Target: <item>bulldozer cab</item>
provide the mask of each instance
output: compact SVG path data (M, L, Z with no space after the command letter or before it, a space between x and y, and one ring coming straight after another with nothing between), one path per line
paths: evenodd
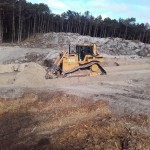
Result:
M77 45L76 48L76 52L78 56L78 60L81 61L83 61L86 55L93 55L93 46Z

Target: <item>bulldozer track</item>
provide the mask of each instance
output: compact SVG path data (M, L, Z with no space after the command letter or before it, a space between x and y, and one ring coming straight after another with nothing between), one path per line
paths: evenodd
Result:
M102 74L107 74L105 70L103 68L99 62L95 61L93 62L92 62L79 66L72 69L68 71L62 72L63 77L65 75L66 75L70 73L72 73L80 69L84 69L90 67L95 64L97 64L102 72Z

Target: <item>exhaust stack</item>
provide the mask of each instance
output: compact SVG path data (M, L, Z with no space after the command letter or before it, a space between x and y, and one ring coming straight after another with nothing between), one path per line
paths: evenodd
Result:
M69 45L69 49L68 53L70 54L70 43Z

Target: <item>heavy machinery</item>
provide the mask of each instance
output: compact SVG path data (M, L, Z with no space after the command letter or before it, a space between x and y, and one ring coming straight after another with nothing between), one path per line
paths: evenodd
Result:
M61 77L67 77L86 76L94 76L106 74L106 71L102 68L101 63L102 62L104 61L104 58L98 54L96 44L84 44L80 45L76 45L76 51L71 53L70 50L70 45L69 47L69 51L65 51L65 49L55 61L52 67L52 68L47 70L46 78L49 79L51 79Z

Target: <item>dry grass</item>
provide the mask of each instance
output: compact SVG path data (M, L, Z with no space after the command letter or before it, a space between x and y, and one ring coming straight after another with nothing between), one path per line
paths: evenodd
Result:
M53 93L33 93L25 94L23 97L14 99L0 99L0 139L1 143L0 145L0 149L15 149L13 150L20 149L51 149L56 150L54 149L64 150L75 149L100 150L98 149L111 150L134 149L149 150L150 146L150 120L149 116L139 115L125 116L119 117L112 115L111 111L107 103L101 100L97 101L92 100L70 95L60 92L55 92Z

